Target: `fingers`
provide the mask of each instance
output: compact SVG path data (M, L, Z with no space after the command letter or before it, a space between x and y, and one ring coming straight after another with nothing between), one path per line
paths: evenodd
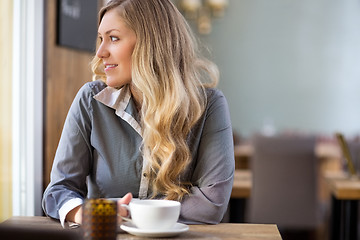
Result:
M129 204L133 197L131 193L127 193L124 197L119 200L118 203L123 204Z
M128 211L123 207L120 207L119 212L118 210L119 216L126 217L128 215Z
M118 199L117 205L118 203L118 212L119 216L127 216L128 214L127 210L123 207L122 208L121 204L129 204L133 197L131 193L127 193L124 197L119 200Z

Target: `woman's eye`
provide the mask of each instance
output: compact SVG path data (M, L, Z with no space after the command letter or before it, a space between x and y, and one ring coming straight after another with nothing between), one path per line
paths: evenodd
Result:
M120 39L118 37L110 36L111 41L114 42Z

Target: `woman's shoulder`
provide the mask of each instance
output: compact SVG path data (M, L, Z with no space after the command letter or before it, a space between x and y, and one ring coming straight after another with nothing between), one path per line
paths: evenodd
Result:
M206 91L207 95L207 99L206 108L205 110L207 114L212 114L216 112L220 114L220 115L227 114L229 110L228 102L224 94L220 89L214 88L207 88Z
M226 99L222 91L216 88L206 88L207 101L209 105L210 104L219 101L225 101L226 103Z
M82 86L78 91L75 98L73 102L79 104L90 106L93 101L95 95L108 86L103 82L99 80L97 80L95 81L87 82L84 84Z
M216 88L206 88L205 90L207 94L208 97L212 97L215 96L213 97L219 96L223 96L223 95L222 91Z
M96 80L94 81L88 82L83 85L82 90L88 92L89 92L93 95L95 95L101 91L108 86L102 81L100 80Z

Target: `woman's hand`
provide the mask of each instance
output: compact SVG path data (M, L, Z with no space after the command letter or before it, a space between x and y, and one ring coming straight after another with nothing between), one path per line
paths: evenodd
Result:
M73 209L68 213L66 217L66 221L75 222L75 223L82 224L82 207L81 205ZM131 193L129 193L124 196L124 197L117 201L117 203L119 216L118 220L120 224L122 220L121 217L122 216L127 216L127 211L125 208L121 207L121 204L129 204L133 197Z
M129 204L133 197L131 193L127 193L124 197L117 201L118 211L118 223L119 225L122 221L122 218L120 217L124 216L124 218L128 214L126 209L120 205L123 204Z
M66 221L74 222L80 224L82 223L82 207L81 205L71 210L66 216Z

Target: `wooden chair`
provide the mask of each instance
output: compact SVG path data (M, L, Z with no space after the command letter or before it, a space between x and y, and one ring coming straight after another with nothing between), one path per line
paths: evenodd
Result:
M321 212L320 201L318 198L318 164L314 153L316 138L313 136L296 136L290 135L267 137L259 135L253 139L254 147L254 155L251 166L253 179L253 186L249 203L247 217L247 221L253 223L266 223L277 224L280 231L290 230L309 231L316 230L321 222Z
M352 157L353 162L355 170L359 176L360 172L360 142L358 141L348 141L348 145L351 157ZM345 164L346 166L346 163Z

